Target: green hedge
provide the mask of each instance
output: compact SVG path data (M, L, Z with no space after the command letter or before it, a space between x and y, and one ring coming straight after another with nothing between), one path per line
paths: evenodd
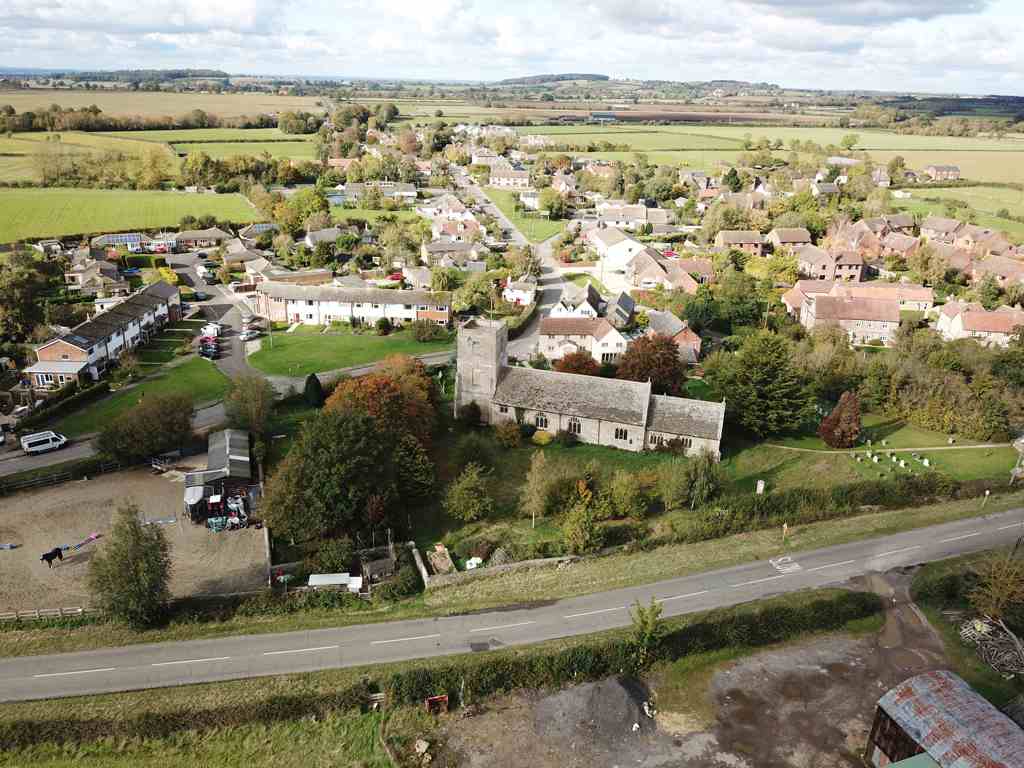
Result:
M85 404L95 401L109 393L110 389L108 382L100 382L90 387L78 390L77 385L72 384L64 388L70 392L65 395L59 394L30 415L18 422L18 431L23 433L29 431L71 411Z
M506 319L506 324L508 328L508 339L513 340L521 336L529 324L537 309L538 304L535 300L534 302L525 307L523 311L513 319Z
M161 739L183 730L209 730L259 722L267 724L359 708L368 692L382 688L387 691L389 706L420 705L425 697L447 692L453 705L520 688L548 688L637 671L637 654L626 630L588 637L562 647L499 651L410 666L381 680L369 673L358 682L331 690L322 685L316 693L254 698L243 706L201 707L110 718L91 716L84 701L80 717L21 720L0 723L0 744L12 750L49 742L60 744L89 742L101 739ZM786 640L805 632L835 630L852 621L880 613L883 601L874 594L837 591L826 595L803 593L665 621L667 631L647 658L649 662L674 659L682 655L735 646L762 646Z

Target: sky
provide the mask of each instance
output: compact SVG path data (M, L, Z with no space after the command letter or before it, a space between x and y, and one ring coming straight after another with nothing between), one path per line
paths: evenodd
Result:
M432 79L489 80L543 73L589 72L636 79L695 80L728 79L771 82L790 87L1024 95L1024 0L642 0L517 0L234 0L3 0L0 4L0 66L94 69L203 67L236 73Z

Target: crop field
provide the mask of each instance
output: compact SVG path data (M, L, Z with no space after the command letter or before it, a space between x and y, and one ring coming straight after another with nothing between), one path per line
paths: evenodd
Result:
M915 197L909 200L896 200L896 208L923 216L931 214L942 216L946 215L944 202L932 202L921 198L941 197L946 200L961 196L951 194L943 195L939 193L945 193L962 192L967 190L937 190L920 191L914 190ZM1006 232L1010 238L1019 242L1024 242L1024 223L1008 219L1001 218L983 211L972 204L978 212L973 222L979 225Z
M292 141L310 140L312 135L285 134L276 128L253 128L249 129L231 128L201 128L199 129L179 129L106 132L100 135L122 138L171 143L228 141L235 142L286 140Z
M933 163L958 165L964 178L976 181L1011 182L1020 183L1024 178L1024 147L1019 151L1012 152L1002 151L887 151L871 152L872 157L876 163L883 164L899 154L905 159L908 168L919 169Z
M124 90L100 90L94 91L40 88L34 89L0 91L0 104L10 104L19 112L43 110L55 103L65 108L80 108L96 104L103 112L115 115L143 116L147 117L180 116L196 108L225 118L281 111L323 111L319 97L281 96L267 93L237 94L169 93L157 92L135 92Z
M680 151L664 150L642 152L650 164L680 166L711 172L721 170L722 165L727 166L736 163L740 152L739 150L684 150ZM587 157L604 160L630 162L634 160L635 151L615 151L611 152L576 153L578 157Z
M7 181L34 180L37 174L32 157L28 155L21 155L17 156L0 156L0 180Z
M575 130L557 130L545 128L535 131L527 131L532 134L549 135L555 142L573 145L583 145L605 141L617 144L628 144L633 149L640 151L663 150L691 150L716 149L735 150L741 148L741 139L722 137L698 133L679 133L657 129L646 130L641 128L606 130L589 130L584 127L576 127Z
M995 215L1000 209L1006 209L1013 215L1019 215L1024 216L1024 191L1012 188L979 186L960 188L939 188L932 190L913 190L914 198L933 197L963 200L976 210L983 213Z
M174 226L186 215L200 216L210 214L221 220L241 223L257 220L258 214L241 195L208 195L167 192L50 188L46 189L0 189L0 242L9 242L25 238L98 233L138 228L145 229Z
M268 153L272 158L288 158L312 160L314 156L314 148L311 142L301 141L238 142L212 142L180 143L171 145L176 152L185 155L192 153L204 152L213 159L222 159L242 155L260 156L264 153Z
M114 151L126 154L141 155L154 147L154 143L141 141L134 138L121 138L97 133L75 132L61 132L57 133L41 132L15 134L14 141L31 142L37 146L43 142L54 141L54 137L60 137L56 142L63 147L71 148L75 151L92 152Z

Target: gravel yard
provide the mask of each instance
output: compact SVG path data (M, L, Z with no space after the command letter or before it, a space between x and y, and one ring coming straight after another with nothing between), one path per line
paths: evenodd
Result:
M109 534L112 519L119 505L134 503L147 520L175 519L161 524L171 544L173 564L171 590L176 597L252 590L262 587L265 571L263 532L253 529L215 534L190 522L182 514L183 477L179 471L156 477L145 469L136 469L0 498L0 543L17 543L17 550L0 550L0 611L82 606L90 603L85 581L89 559L105 544L103 537L78 552L66 553L64 562L55 562L52 570L38 560L41 554L55 547L80 542L93 533ZM190 459L197 466L205 466L205 455Z

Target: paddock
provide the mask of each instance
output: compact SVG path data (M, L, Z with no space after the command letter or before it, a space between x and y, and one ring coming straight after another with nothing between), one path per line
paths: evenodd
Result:
M91 601L85 584L88 564L94 554L105 546L117 508L133 502L146 520L158 520L172 546L172 591L178 597L258 590L265 582L265 556L263 531L251 529L216 534L189 522L182 512L183 480L178 472L156 477L147 469L135 469L0 498L0 544L17 543L18 549L0 549L0 612L31 609L87 606ZM80 543L94 532L102 537L76 551L65 551L63 561L55 560L51 570L39 557L55 547ZM205 455L192 458L205 465Z

